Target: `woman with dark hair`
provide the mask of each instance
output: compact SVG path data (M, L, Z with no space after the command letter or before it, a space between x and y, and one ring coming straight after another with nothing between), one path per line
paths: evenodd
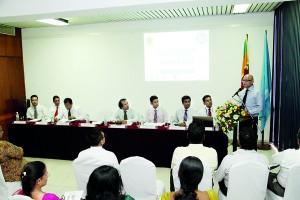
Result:
M178 174L180 181L180 188L178 191L174 192L169 192L162 195L161 198L163 200L218 200L218 197L214 190L212 190L202 191L198 190L198 186L203 176L203 169L204 171L203 165L200 159L196 157L192 156L187 157L181 161L179 169Z
M25 165L22 172L21 176L22 190L23 194L32 198L35 200L58 200L61 199L54 194L50 193L46 193L42 191L42 187L46 185L49 175L46 166L43 162L39 161L33 161L35 162L30 162Z
M97 168L93 171L89 178L89 180L87 184L87 193L86 200L135 200L131 196L123 194L122 192L123 186L121 178L119 174L118 170L111 166L104 165Z

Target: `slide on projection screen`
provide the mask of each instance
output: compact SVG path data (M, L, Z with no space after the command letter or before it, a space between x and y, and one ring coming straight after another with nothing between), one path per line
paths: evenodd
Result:
M144 33L144 46L145 68L145 81L186 81L209 80L209 30L201 30L199 31L169 32L155 33Z

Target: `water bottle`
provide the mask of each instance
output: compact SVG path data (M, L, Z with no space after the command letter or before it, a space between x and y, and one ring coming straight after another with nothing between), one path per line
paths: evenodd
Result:
M89 115L87 113L86 123L90 123Z
M54 116L51 116L51 123L54 123Z
M20 113L16 112L16 121L19 121L20 119L19 114Z
M174 126L174 118L175 117L171 116L170 123L171 126Z
M144 119L142 115L141 114L140 119L141 125L144 125Z
M105 115L104 118L103 122L106 127L107 125L107 119Z

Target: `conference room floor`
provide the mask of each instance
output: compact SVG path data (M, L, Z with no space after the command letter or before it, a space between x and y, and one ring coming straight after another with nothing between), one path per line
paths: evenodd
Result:
M46 192L49 192L57 194L58 196L62 196L66 191L73 191L77 190L76 180L75 179L72 167L72 161L66 160L47 159L43 158L35 158L27 157L25 158L29 161L33 161L38 160L45 162L46 165L49 173L50 173L50 177L48 178L48 182L46 186L42 189ZM157 179L158 179L162 180L165 184L166 191L169 191L170 186L169 181L169 175L170 169L168 168L157 168ZM258 152L263 154L267 156L271 162L271 158L275 151L273 147L271 150L265 151L259 150ZM218 184L215 184L213 189L217 192L219 188L218 189ZM228 146L228 153L232 153L232 146Z

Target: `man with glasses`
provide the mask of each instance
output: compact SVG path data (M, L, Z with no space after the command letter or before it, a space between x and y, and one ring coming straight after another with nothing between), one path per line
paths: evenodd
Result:
M253 83L254 83L254 79L252 75L250 74L246 74L242 79L242 81L244 88L240 93L240 97L242 102L245 107L246 111L248 112L248 116L250 119L240 123L240 127L251 127L255 130L256 136L256 140L257 138L257 133L258 117L260 112L261 112L263 104L261 92L255 89ZM254 149L257 150L257 147Z

